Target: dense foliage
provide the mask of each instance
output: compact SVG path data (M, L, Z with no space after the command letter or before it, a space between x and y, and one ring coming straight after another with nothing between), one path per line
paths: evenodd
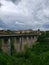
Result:
M8 56L8 55L2 52L0 54L0 64L3 65L49 65L49 44L43 43L36 43L36 45L31 49L26 48L25 52L17 53L13 53L13 55L12 56Z
M35 47L34 45L32 49L30 49L26 47L25 52L17 53L13 52L11 56L6 54L0 50L1 54L0 52L0 65L49 65L49 43L47 35L43 35L43 33L40 37L39 35L38 42L35 43ZM45 39L46 39L46 40L45 41ZM45 42L46 42L46 43L45 44ZM13 46L12 45L12 47L13 47Z

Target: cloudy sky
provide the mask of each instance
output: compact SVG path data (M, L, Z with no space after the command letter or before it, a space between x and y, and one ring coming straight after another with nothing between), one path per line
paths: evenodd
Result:
M9 29L13 30L26 29L38 29L45 30L49 30L49 0L0 0L0 29Z

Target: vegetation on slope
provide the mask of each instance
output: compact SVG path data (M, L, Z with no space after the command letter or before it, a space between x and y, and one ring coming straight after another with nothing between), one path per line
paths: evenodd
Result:
M35 47L34 45L32 49L27 48L26 47L25 52L17 53L13 52L11 56L8 55L1 51L0 52L1 52L0 55L0 65L49 65L49 45L48 36L46 35L41 34L43 35L39 36L38 40L39 41L35 43ZM45 39L46 37L46 41ZM11 41L11 43L12 43L12 42ZM12 45L12 47L13 47L13 46Z

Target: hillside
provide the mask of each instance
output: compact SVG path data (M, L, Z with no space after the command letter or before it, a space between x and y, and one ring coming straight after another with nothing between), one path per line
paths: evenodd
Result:
M46 35L44 34L45 35L41 34L43 35L39 36L38 40L32 48L33 49L25 47L25 52L16 53L14 50L11 56L6 54L0 49L0 64L3 65L49 65L49 43L48 39L49 35L48 37L46 33ZM46 41L45 39L46 36Z

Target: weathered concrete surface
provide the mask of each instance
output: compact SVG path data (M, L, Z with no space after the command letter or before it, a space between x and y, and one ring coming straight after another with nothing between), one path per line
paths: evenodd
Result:
M14 44L14 49L18 52L24 51L25 50L25 46L29 47L27 48L32 48L32 47L37 40L38 36L36 35L24 35L20 36L22 35L18 36L20 35L16 36L15 35L10 37L11 36L6 35L8 36L4 35L2 38L2 36L0 37L2 40L2 49L5 53L10 54L11 54L11 41L10 43L11 39L9 38L13 38L14 40L13 46Z
M20 47L19 40L20 39L15 37L14 40L14 47L16 51L19 51Z
M5 38L3 39L2 40L2 49L5 53L10 54L11 54L11 50L10 39L9 38Z

